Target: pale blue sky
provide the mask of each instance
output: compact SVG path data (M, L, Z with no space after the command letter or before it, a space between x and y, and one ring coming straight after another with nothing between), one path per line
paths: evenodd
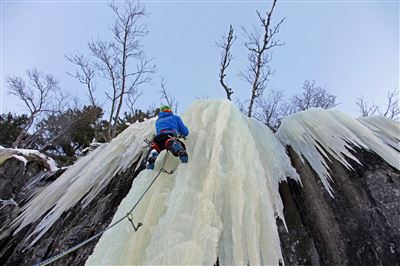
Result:
M399 1L288 1L280 0L277 5L274 16L276 20L286 16L286 20L281 27L280 38L286 45L275 49L271 65L275 72L268 88L283 90L287 97L300 91L304 80L314 80L338 96L339 108L355 117L355 99L361 95L379 104L383 102L387 91L399 87ZM137 105L143 109L153 103L158 104L160 95L158 95L160 75L166 79L168 89L180 101L180 111L184 111L196 97L204 95L214 98L224 98L225 94L218 81L219 56L220 52L214 45L214 40L218 39L232 24L238 37L233 49L234 59L231 67L228 71L228 80L235 92L234 96L244 99L251 95L247 85L239 79L238 72L246 68L246 50L243 46L244 40L240 26L248 27L257 22L256 10L264 11L270 8L271 1L143 1L150 15L147 21L150 32L144 41L145 50L148 57L153 57L158 70L151 85L144 87L145 95ZM64 55L79 52L87 53L87 41L97 37L106 38L110 35L108 28L113 16L104 1L5 1L1 0L1 79L2 111L21 111L14 99L6 93L5 77L16 74L21 76L27 68L34 67L53 74L60 80L61 87L79 95L83 103L87 103L86 92L83 86L64 72L75 68L65 60ZM99 89L99 97L105 98Z

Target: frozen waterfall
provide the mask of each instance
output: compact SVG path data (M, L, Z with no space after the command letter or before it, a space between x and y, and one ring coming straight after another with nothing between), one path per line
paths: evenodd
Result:
M275 135L264 125L243 115L229 100L203 100L195 102L182 117L192 133L185 142L189 152L189 164L181 164L178 159L163 152L156 161L156 171L143 170L134 180L130 191L115 213L112 223L125 216L150 184L163 161L167 170L177 169L172 175L162 173L134 211L133 219L144 224L136 233L127 219L104 233L87 262L88 265L195 265L212 265L218 260L221 265L275 265L283 261L276 221L278 216L283 220L283 207L278 189L280 182L290 178L301 183L300 177L292 166L285 146L290 145L303 161L307 161L318 175L330 195L334 196L329 173L329 160L333 157L351 170L350 160L358 161L352 153L354 147L374 152L394 167L399 169L399 145L400 127L398 122L382 118L353 119L337 110L312 109L286 118ZM143 140L151 137L154 131L154 119L133 124L109 143L102 145L76 163L28 203L10 226L16 233L29 224L40 221L31 235L31 245L41 238L63 213L79 203L85 208L96 196L119 173L123 172L140 159L146 147Z

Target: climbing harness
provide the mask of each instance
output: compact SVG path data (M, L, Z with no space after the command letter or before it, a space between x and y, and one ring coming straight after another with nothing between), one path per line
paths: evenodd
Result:
M172 174L175 170L168 171L163 168L169 153L168 150L165 157L161 168L148 187L128 213L124 216L103 230L82 242L50 258L36 264L33 266L43 266L48 265L71 253L76 250L90 242L100 236L106 231L110 229L121 222L126 218L127 218L133 227L133 228L136 233L143 224L139 222L137 225L134 224L132 212L143 198L149 190L161 173Z

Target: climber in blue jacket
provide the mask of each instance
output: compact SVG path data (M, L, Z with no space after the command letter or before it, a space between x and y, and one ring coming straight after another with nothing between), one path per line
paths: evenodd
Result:
M160 108L159 116L156 122L156 135L153 140L151 144L151 150L148 157L147 162L147 169L154 169L154 163L158 155L162 150L166 149L170 151L174 156L179 157L182 163L188 163L188 155L186 151L185 145L177 138L182 137L187 137L189 134L189 130L184 124L182 120L178 115L174 115L170 107L165 105Z

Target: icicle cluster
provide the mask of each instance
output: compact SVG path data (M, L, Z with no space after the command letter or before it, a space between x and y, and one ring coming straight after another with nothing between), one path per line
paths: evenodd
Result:
M117 173L122 172L132 165L138 158L141 154L144 148L144 138L150 138L154 130L154 119L143 123L134 124L127 129L109 143L100 146L88 155L82 158L40 193L33 198L29 203L24 206L23 211L11 224L11 229L16 228L14 235L27 225L36 221L46 213L31 235L35 237L31 242L30 246L34 244L54 223L63 213L73 207L77 203L82 200L83 207L87 206L96 196L112 179Z
M220 265L265 265L278 264L282 258L275 217L277 213L282 213L282 205L278 191L278 183L289 175L298 180L296 172L292 167L283 147L270 131L261 124L244 116L228 101L202 101L196 103L182 118L191 130L187 143L190 160L189 164L181 164L172 156L167 157L165 166L168 170L178 167L174 175L162 175L135 210L133 215L137 221L144 224L138 232L134 234L131 224L127 220L106 232L100 240L93 254L87 261L88 265L118 264L123 265L214 265L218 256ZM131 190L120 206L114 218L113 222L126 214L141 195L157 172L153 171L144 171L135 180ZM157 162L162 163L162 155Z
M371 117L365 117L357 119L360 122L367 127L373 132L387 144L391 146L400 151L400 125L399 121L396 121L385 117L379 116L375 116Z
M162 173L132 214L135 220L144 224L136 234L127 219L106 232L99 241L92 255L87 261L87 265L211 265L219 258L220 265L263 265L278 264L282 257L276 222L277 215L283 218L283 207L278 191L279 183L289 177L302 183L291 163L285 149L286 145L290 145L302 160L306 159L319 176L328 192L333 196L330 181L328 158L333 157L350 169L349 158L358 162L352 154L352 146L375 152L390 164L399 170L399 122L377 118L353 119L338 111L317 109L299 113L285 119L276 135L272 134L266 126L241 114L229 101L206 100L197 102L184 114L183 119L190 129L190 135L186 143L189 155L189 164L181 164L178 159L163 152L155 163L158 170L164 162L167 170L177 169L171 176ZM84 207L94 199L99 191L107 185L116 174L123 171L139 158L143 150L143 140L150 137L154 130L154 119L143 123L133 124L110 143L99 147L94 151L81 159L48 187L25 206L24 212L11 224L18 231L47 213L35 229L31 245L41 237L63 213L81 201ZM158 171L145 170L139 174L126 198L122 201L113 219L112 224L125 215L142 195Z
M304 163L303 157L309 162L311 166L318 175L331 196L333 196L332 189L330 185L331 178L329 172L330 170L328 164L329 156L333 157L349 169L353 169L347 159L349 158L360 163L352 153L353 149L352 146L364 149L368 151L373 151L394 167L400 170L399 156L399 152L390 146L399 148L399 122L380 118L354 119L337 110L313 109L298 113L284 119L276 135L284 145L290 145L299 156Z

